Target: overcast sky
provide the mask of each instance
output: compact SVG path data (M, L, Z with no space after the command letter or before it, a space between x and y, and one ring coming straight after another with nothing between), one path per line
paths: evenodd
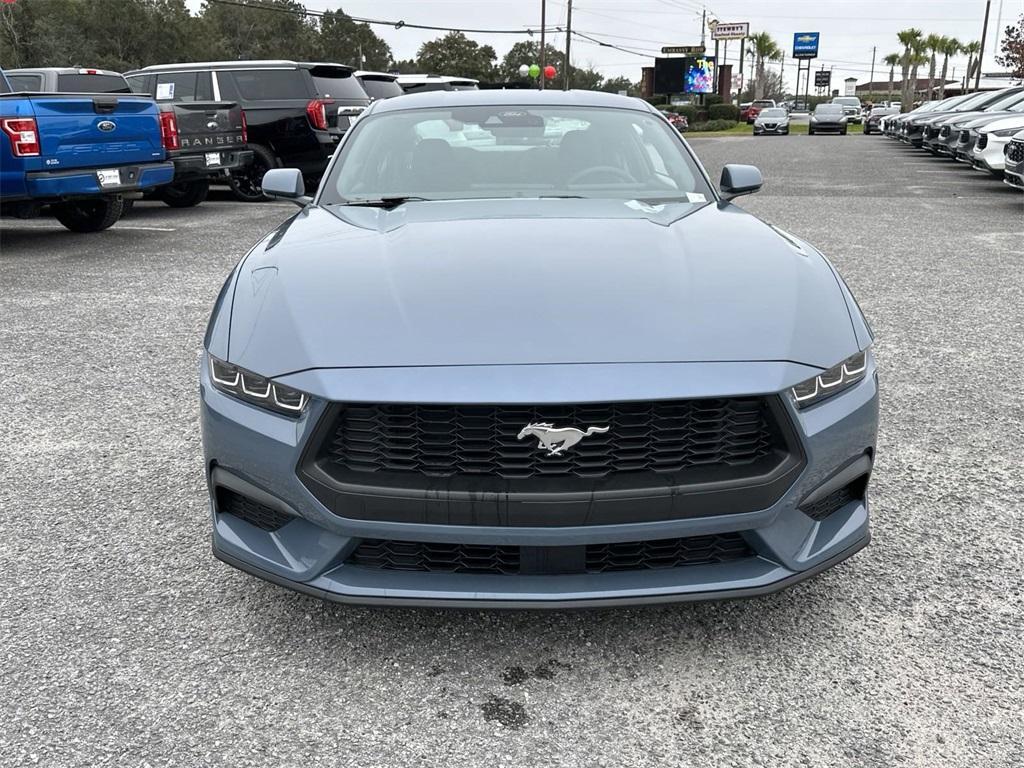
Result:
M870 78L873 46L878 47L874 80L888 80L888 70L881 62L886 54L900 51L895 33L910 26L925 32L953 36L963 41L980 40L986 0L715 0L706 4L696 0L573 0L573 28L636 53L629 53L573 38L572 59L575 64L595 66L607 77L623 75L639 81L641 66L652 64L662 45L700 43L702 9L721 22L750 22L751 31L768 31L787 53L786 74L788 88L794 87L795 65L790 56L794 32L821 32L820 57L814 64L833 68L833 88L840 87L847 76L866 82ZM352 16L456 27L517 29L540 26L541 0L304 0L310 10L342 9ZM998 70L992 57L997 35L1024 12L1024 0L993 0L983 69ZM444 33L374 25L373 30L389 43L396 59L413 58L421 44ZM480 42L492 45L500 56L524 36L476 33L469 35ZM566 0L547 0L548 26L563 26L566 19ZM729 44L728 59L735 64L738 59L738 43ZM962 77L967 58L957 58L955 77ZM564 35L556 34L550 42L564 48Z

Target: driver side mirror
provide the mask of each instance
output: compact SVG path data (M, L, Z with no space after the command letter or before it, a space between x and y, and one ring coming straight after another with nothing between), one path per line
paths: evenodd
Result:
M761 189L763 182L762 174L757 167L750 165L729 164L723 167L720 183L720 191L724 200L731 200L739 196L754 193Z
M278 168L269 170L264 175L262 181L262 191L267 195L274 198L282 198L290 200L300 206L304 206L312 201L311 197L305 195L305 188L302 173L296 168Z

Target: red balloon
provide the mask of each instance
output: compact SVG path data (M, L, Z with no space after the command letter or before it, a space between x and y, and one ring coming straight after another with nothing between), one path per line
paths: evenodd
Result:
M547 65L544 69L545 78L549 80L553 79L556 75L556 68L551 65Z

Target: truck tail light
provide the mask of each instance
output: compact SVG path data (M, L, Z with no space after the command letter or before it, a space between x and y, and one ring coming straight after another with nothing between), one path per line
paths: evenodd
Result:
M247 125L247 118L243 109L241 112L241 135L243 144L248 144Z
M41 152L38 130L35 118L13 118L0 121L3 132L9 137L14 157L22 157L39 156Z
M180 142L178 129L175 116L173 112L161 112L159 116L160 122L161 144L167 150L176 150L180 149Z
M311 124L315 129L322 130L328 130L328 126L326 114L326 109L327 105L333 104L333 100L317 99L313 99L307 104L306 111Z

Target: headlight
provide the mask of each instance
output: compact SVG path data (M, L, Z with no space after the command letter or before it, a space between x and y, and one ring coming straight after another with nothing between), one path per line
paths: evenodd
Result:
M216 389L251 404L262 407L280 414L294 417L301 414L309 400L309 396L302 392L208 355L211 380Z
M822 373L793 387L791 393L797 407L802 409L818 403L854 385L865 377L867 369L868 350L864 350L850 357Z
M1020 127L1016 127L1014 128L1008 128L1004 129L996 130L989 132L991 136L1004 137L1010 137L1021 131L1023 129Z

